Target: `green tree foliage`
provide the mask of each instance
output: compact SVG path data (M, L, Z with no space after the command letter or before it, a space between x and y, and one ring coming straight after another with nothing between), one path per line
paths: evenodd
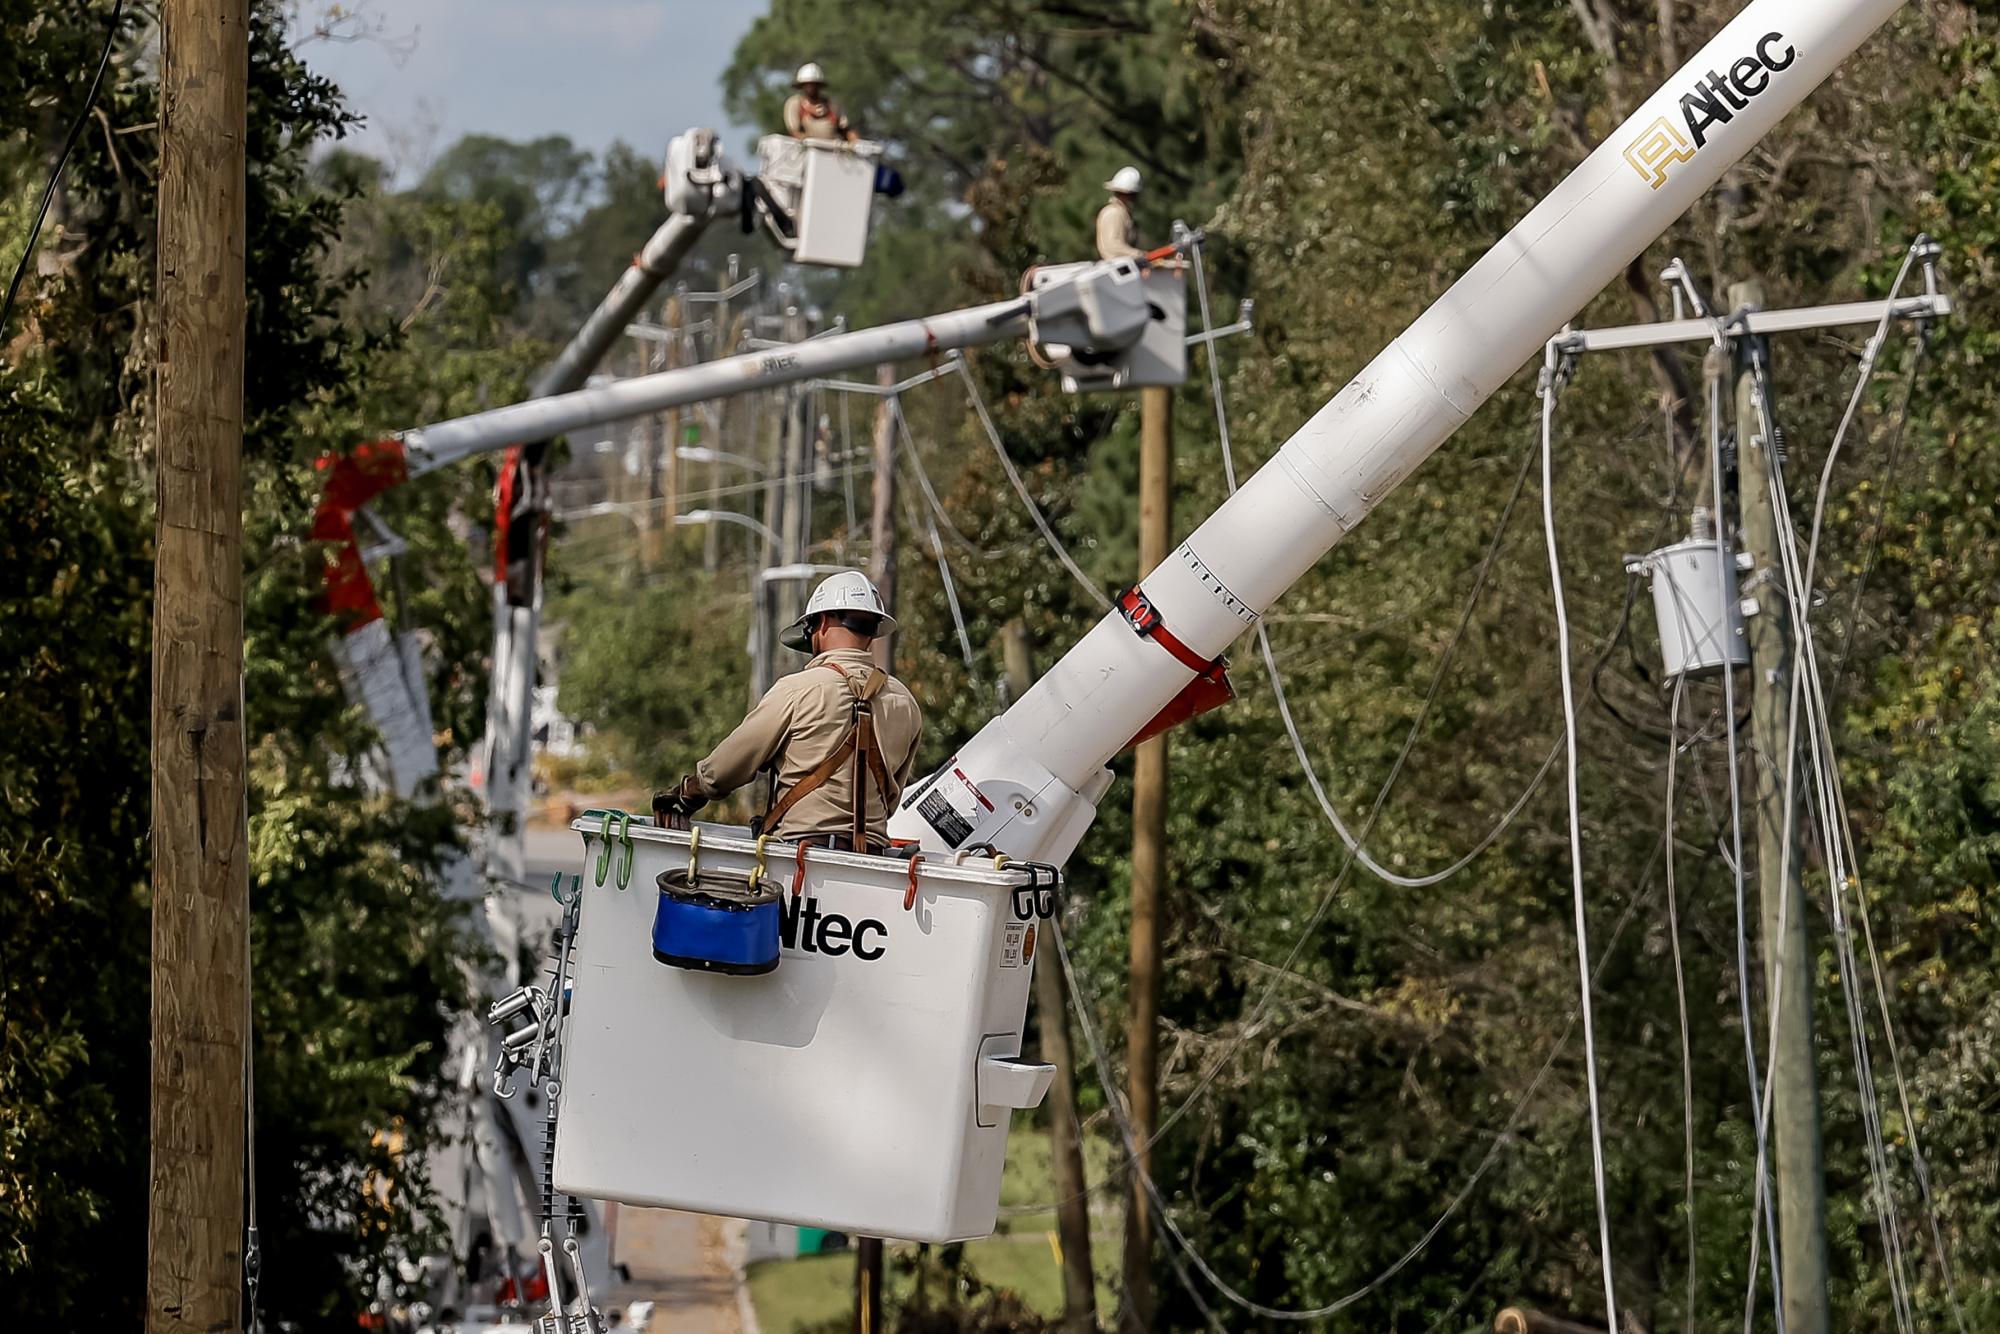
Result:
M670 579L635 584L620 569L587 568L576 572L562 604L562 699L578 720L598 730L600 757L652 787L665 788L679 779L740 719L748 704L744 647L750 624L742 591L688 570Z

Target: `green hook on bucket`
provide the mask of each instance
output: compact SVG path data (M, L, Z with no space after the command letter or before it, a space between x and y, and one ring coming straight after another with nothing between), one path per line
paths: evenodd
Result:
M596 871L596 884L601 887L605 884L610 866L614 823L618 831L616 836L622 847L623 857L617 876L617 885L620 890L627 888L631 880L636 853L630 833L632 816L623 810L608 810L603 813L599 836L602 841Z

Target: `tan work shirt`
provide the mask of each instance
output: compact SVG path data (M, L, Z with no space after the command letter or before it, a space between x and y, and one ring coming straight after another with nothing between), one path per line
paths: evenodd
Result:
M1137 246L1137 228L1131 212L1123 200L1114 196L1098 213L1096 221L1096 246L1100 259L1143 258L1146 252Z
M864 650L835 650L813 657L805 669L780 679L733 732L696 766L695 777L708 797L719 797L746 785L763 767L775 768L779 798L808 776L843 743L853 719L855 700L874 661ZM888 815L911 776L922 726L921 710L906 686L891 677L872 700L875 736L894 790L883 796L862 770L867 797L866 825L871 834L885 838ZM851 834L856 775L851 763L845 763L824 784L801 799L785 815L779 828L765 831L783 838Z
M850 131L849 122L839 107L829 98L817 103L808 101L803 94L794 93L785 101L783 113L786 132L795 138L841 141L846 139Z

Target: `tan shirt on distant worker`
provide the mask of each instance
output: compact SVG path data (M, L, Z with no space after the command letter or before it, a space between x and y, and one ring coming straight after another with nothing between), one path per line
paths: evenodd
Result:
M1143 258L1146 252L1139 248L1137 230L1131 207L1123 198L1115 196L1099 210L1096 221L1096 248L1101 259Z
M809 97L801 93L794 93L787 100L782 111L786 132L794 138L833 141L850 140L855 137L848 119L840 107L829 99Z
M875 663L865 649L836 649L813 657L804 670L780 679L733 732L695 767L695 777L706 794L719 795L743 787L765 766L776 763L776 797L781 797L813 772L844 741L853 722L856 695ZM893 789L885 795L862 773L867 797L866 826L870 836L886 839L888 815L912 775L922 723L920 708L908 688L890 676L873 699L874 731ZM826 782L794 805L770 834L787 839L851 834L855 794L854 765L846 762Z

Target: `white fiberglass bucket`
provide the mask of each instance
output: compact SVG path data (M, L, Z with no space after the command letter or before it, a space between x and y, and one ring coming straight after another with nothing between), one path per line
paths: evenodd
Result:
M605 882L597 884L601 819L592 814L571 826L585 836L583 896L564 1046L555 1184L573 1195L840 1230L851 1234L940 1242L984 1236L994 1228L1011 1110L1038 1105L1055 1070L1019 1059L1031 971L1052 895L1018 894L1031 875L988 858L921 862L908 910L909 862L816 849L809 853L800 894L791 893L797 866L792 845L771 841L765 871L784 893L781 962L763 977L691 971L656 962L651 947L660 873L689 865L689 833L632 824L632 870L625 889L617 886L625 850L615 831ZM699 824L701 875L746 881L757 863L756 842L738 827Z
M857 267L865 261L881 145L870 141L801 140L784 135L768 135L759 140L760 173L767 189L791 217L794 230L791 248L796 262L839 267Z

